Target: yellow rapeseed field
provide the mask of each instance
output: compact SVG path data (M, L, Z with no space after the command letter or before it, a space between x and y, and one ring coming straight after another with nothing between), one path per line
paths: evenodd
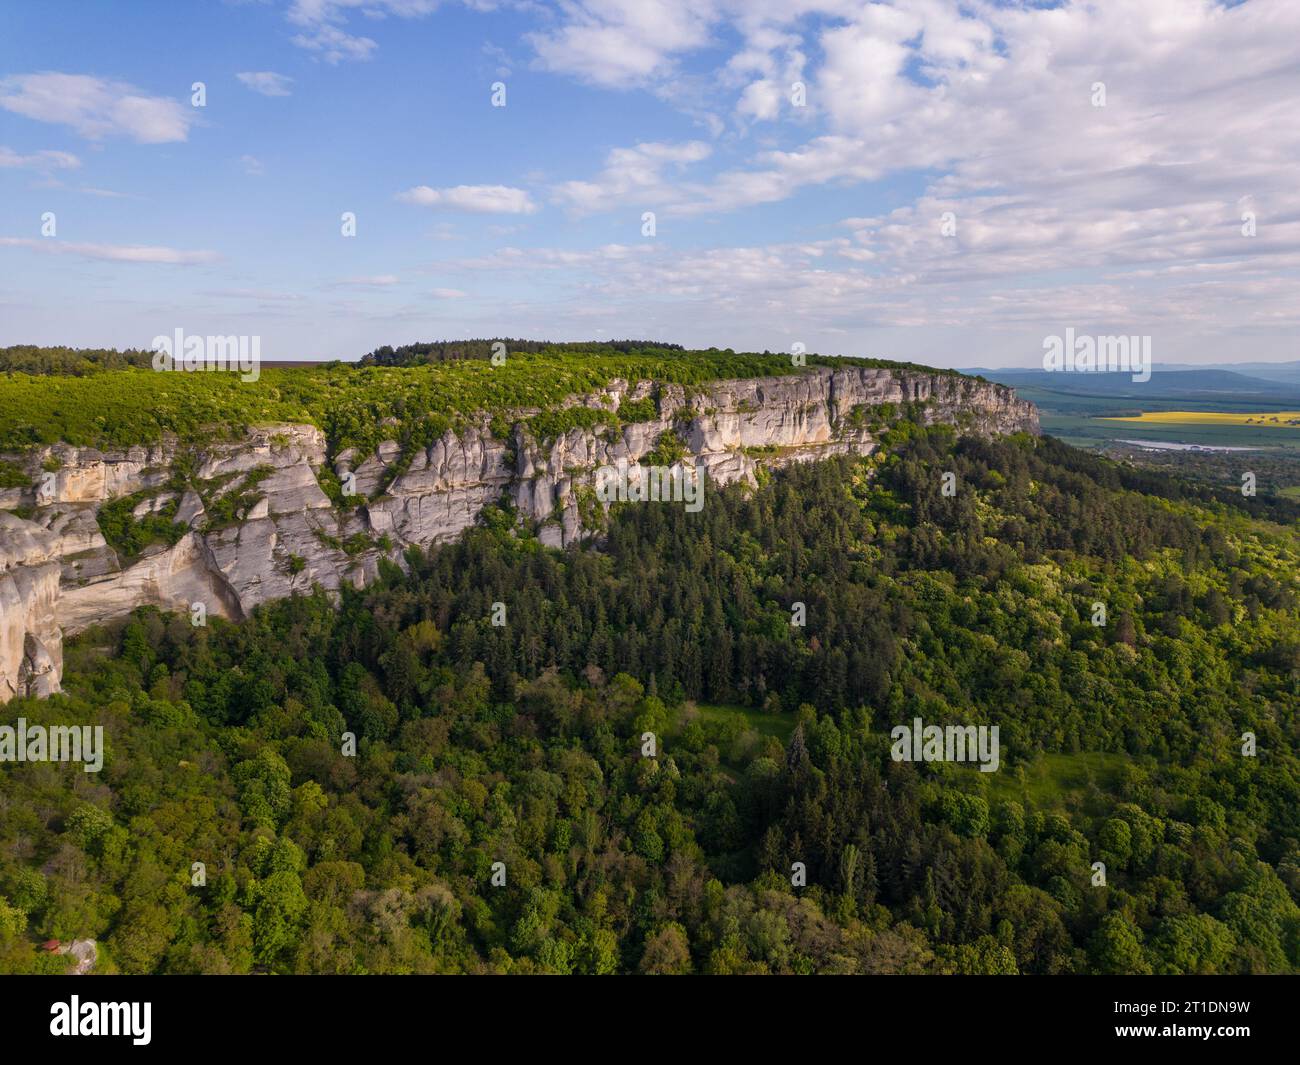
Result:
M1139 416L1117 417L1108 417L1099 420L1131 422L1137 423L1231 425L1252 425L1266 427L1300 427L1300 411L1287 411L1259 413L1180 411L1164 411L1160 412L1145 412Z

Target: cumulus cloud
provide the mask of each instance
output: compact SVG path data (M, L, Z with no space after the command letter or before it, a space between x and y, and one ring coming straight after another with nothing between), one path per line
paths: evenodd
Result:
M671 170L675 172L709 157L712 151L708 143L691 141L677 144L650 142L624 148L615 148L608 153L604 169L590 181L575 180L561 184L553 191L556 201L578 213L609 210L622 204L633 203L650 207L657 206L677 194L666 179L665 171Z
M291 95L291 86L293 79L287 76L268 71L260 72L241 72L236 75L237 79L247 87L263 95L271 97L281 97Z
M114 136L126 137L139 143L151 144L185 141L195 117L193 109L173 99L149 95L125 82L84 75L44 72L0 78L0 108L35 120L68 126L87 139L96 140Z
M501 185L464 185L439 189L422 184L397 194L397 198L404 203L477 213L530 214L537 209L527 190Z
M642 84L672 72L678 54L698 49L709 43L715 12L711 2L683 3L678 0L583 0L562 5L563 24L553 30L527 35L542 69L570 74L599 86L621 88Z
M903 172L930 176L925 193L882 216L852 219L839 237L819 247L784 248L779 264L755 249L718 249L677 265L658 257L630 261L644 274L628 279L628 292L649 284L686 297L697 286L702 303L746 315L746 300L761 311L769 294L753 284L768 264L790 290L786 304L834 329L875 320L882 326L1023 324L1047 316L1174 329L1181 323L1251 323L1251 327L1294 321L1300 312L1281 276L1300 255L1300 193L1293 180L1300 154L1300 114L1291 104L1300 88L1290 42L1300 35L1300 7L1274 0L1229 7L1207 0L1149 0L1140 5L1067 5L1051 8L924 0L870 3L754 2L696 6L720 38L723 23L742 44L716 73L740 120L769 121L787 116L788 80L806 78L811 135L752 146L747 160L721 169L665 163L637 147L613 151L595 176L558 185L553 197L579 214L649 206L668 214L707 216L773 204L818 187L866 187ZM1247 210L1258 219L1257 234L1246 238L1241 228ZM690 45L668 47L663 63L671 65ZM1094 106L1098 82L1107 88L1106 106Z

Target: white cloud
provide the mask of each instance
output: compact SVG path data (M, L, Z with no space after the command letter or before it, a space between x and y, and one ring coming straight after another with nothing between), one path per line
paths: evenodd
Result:
M195 117L193 109L173 99L147 95L125 82L84 75L46 72L13 76L0 80L0 108L39 121L69 126L87 139L96 140L112 136L125 136L137 142L151 144L185 141Z
M459 289L449 288L435 288L430 290L430 294L436 298L441 299L452 300L465 298L465 293Z
M526 190L500 185L463 185L449 188L437 189L424 185L414 187L398 194L396 198L405 203L478 213L529 214L536 210L536 206Z
M1200 298L1214 301L1229 290L1205 280L1205 264L1250 259L1263 280L1300 252L1300 192L1294 188L1295 161L1300 157L1300 113L1291 104L1300 89L1291 43L1300 33L1300 7L1274 0L1226 8L1209 0L1149 0L1140 5L1070 5L1052 9L925 0L823 5L825 18L807 22L810 4L755 3L723 11L745 43L719 73L718 84L736 89L737 114L757 120L783 116L786 81L809 53L819 59L807 73L809 112L820 130L801 144L759 150L744 164L700 177L700 169L664 168L626 148L591 179L561 184L555 198L580 213L644 204L671 215L708 215L782 201L810 187L867 185L895 173L932 171L937 175L925 195L882 218L856 220L850 242L827 248L849 273L872 279L871 302L878 306L884 283L945 293L928 314L957 323L1039 311L1049 305L1030 292L1049 291L1079 313L1160 314L1154 299L1229 323L1256 315L1227 301L1196 306L1185 288L1160 294L1098 273L1154 268L1164 280L1196 276ZM924 321L921 298L897 311L897 321ZM1239 227L1246 208L1259 218L1259 235L1244 239ZM957 236L943 237L938 220L945 210L957 216ZM1107 107L1092 106L1092 85L1101 80L1109 87ZM1055 273L1082 270L1082 279L1063 287ZM850 291L855 286L836 274L835 287ZM1283 314L1269 289L1270 315Z
M399 284L399 279L396 275L384 274L349 278L333 283L331 287L352 288L386 288Z
M261 176L265 173L263 163L254 156L245 154L241 157L240 161L246 174L250 176Z
M374 20L390 16L404 18L419 18L432 13L438 6L437 0L293 0L287 14L288 21L302 31L291 38L291 42L301 48L318 53L327 63L336 64L345 61L369 60L379 46L372 38L350 34L345 28L349 14L357 11Z
M374 39L350 35L333 26L324 25L314 27L308 32L297 34L290 39L292 43L307 50L321 53L322 58L333 66L345 60L368 60L378 46Z
M709 42L714 10L709 0L686 4L678 0L583 0L562 5L563 25L551 31L527 35L544 70L567 73L600 86L622 88L640 85L672 73L676 54L701 48Z
M773 120L779 113L786 95L782 88L770 79L760 79L750 83L742 93L737 105L738 113L762 120Z
M50 150L44 150L26 155L22 155L5 146L0 146L0 168L24 168L47 172L54 169L70 169L80 167L81 163L77 156L66 152Z
M290 87L294 79L274 72L264 71L260 72L239 72L236 76L239 81L252 90L265 96L274 97L281 97L291 95Z
M655 250L650 244L625 245L619 244L608 244L589 249L521 248L513 246L505 246L486 256L446 261L442 265L449 268L494 271L517 269L524 271L594 267L599 270L606 263L628 259L640 255L652 254Z
M881 220L851 219L851 235L810 242L682 250L662 241L584 249L503 247L489 255L446 262L441 266L476 273L485 289L499 284L504 295L483 294L502 313L537 316L553 334L597 321L620 334L643 322L646 335L739 348L786 350L795 339L815 350L903 357L933 364L987 365L1041 359L1041 337L1068 324L1152 334L1163 357L1222 349L1224 339L1300 327L1300 310L1291 281L1276 274L1300 266L1300 254L1280 255L1275 263L1252 260L1209 269L1142 270L1025 285L1020 274L977 276L952 267L937 269L911 257L902 265L860 259L856 234L863 225L880 226ZM508 301L504 294L540 278L534 298ZM872 341L886 335L891 346L881 349Z
M51 254L69 254L92 260L103 261L181 265L191 265L218 261L220 257L215 251L186 251L163 246L115 245L67 242L54 239L43 239L0 237L0 247L19 247Z
M615 148L607 154L605 166L592 181L570 181L557 186L554 192L555 200L577 213L610 210L622 204L632 203L646 207L657 207L667 198L675 195L665 177L665 169L679 171L690 164L702 161L711 155L712 148L704 142L692 141L676 144L652 142L638 144L629 148Z

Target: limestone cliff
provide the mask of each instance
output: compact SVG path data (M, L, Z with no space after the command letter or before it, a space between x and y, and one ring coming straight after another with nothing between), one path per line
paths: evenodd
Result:
M16 695L47 696L58 691L62 667L62 637L56 611L60 590L60 567L57 561L57 540L39 527L0 510L0 702L5 702Z
M919 404L922 419L985 435L1037 429L1037 412L1007 388L957 375L856 367L810 369L790 376L724 381L700 388L616 381L599 393L566 401L610 413L606 425L591 417L552 440L537 440L529 430L530 410L512 412L510 440L497 439L485 414L410 455L388 441L366 456L348 449L329 459L324 433L310 425L271 425L252 430L241 441L182 448L176 442L105 452L59 444L10 458L31 474L32 487L0 489L0 507L28 514L26 519L0 509L0 703L18 694L46 695L59 689L62 637L145 605L238 618L258 604L320 585L329 590L374 579L383 556L400 565L404 548L448 541L475 523L485 506L509 498L522 518L536 521L542 541L559 548L593 534L590 490L598 466L642 461L671 431L685 448L685 462L704 468L706 488L753 478L758 462L776 466L848 452L868 454L877 446L868 415L883 404ZM159 515L176 534L131 555L109 545L101 530L101 509L128 506L133 520ZM327 464L354 489L356 506L335 506L320 484ZM654 417L630 422L615 416L621 403L653 398Z

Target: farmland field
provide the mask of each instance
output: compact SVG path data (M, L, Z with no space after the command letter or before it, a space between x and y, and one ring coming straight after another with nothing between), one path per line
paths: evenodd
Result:
M1171 411L1147 411L1135 416L1105 416L1102 420L1153 424L1202 425L1246 425L1265 428L1300 427L1300 411L1258 412L1236 412L1175 410Z
M1215 412L1177 412L1190 420L1168 420L1165 412L1148 412L1137 418L1106 416L1088 417L1040 409L1040 419L1043 432L1056 436L1076 446L1098 448L1117 441L1139 439L1156 442L1194 444L1210 447L1248 448L1273 451L1300 457L1300 426L1244 421L1246 417L1267 418L1268 414L1231 416L1242 420L1210 421Z

